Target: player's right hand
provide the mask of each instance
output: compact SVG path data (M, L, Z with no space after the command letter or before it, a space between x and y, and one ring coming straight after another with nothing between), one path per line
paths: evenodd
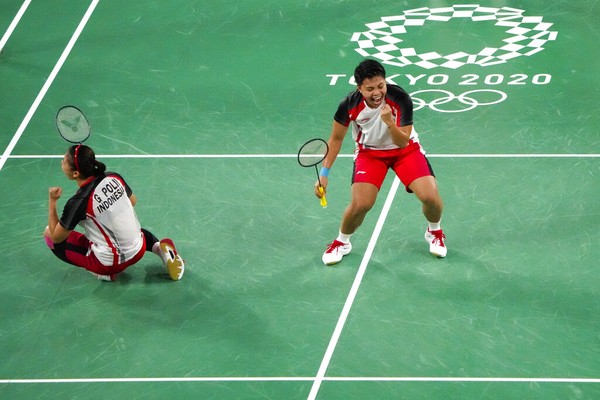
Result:
M326 193L326 188L328 184L328 178L326 177L321 176L318 181L315 182L314 188L314 192L317 198L322 198Z
M49 191L49 199L52 200L58 200L62 194L62 188L60 187L50 187L48 191Z

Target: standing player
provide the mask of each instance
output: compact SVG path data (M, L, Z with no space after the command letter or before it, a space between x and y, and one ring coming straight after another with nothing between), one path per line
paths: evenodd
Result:
M351 201L343 215L338 237L329 245L322 257L323 262L327 265L338 263L352 249L350 237L362 223L368 211L372 208L388 170L392 169L406 187L407 192L415 194L422 204L422 211L429 224L424 237L429 244L429 251L437 257L445 257L447 252L444 235L440 225L443 203L438 191L436 180L430 165L419 142L417 133L412 129L413 121L413 105L410 96L399 86L387 84L385 79L386 71L380 63L374 60L366 59L357 66L354 73L357 88L341 101L335 114L332 130L328 143L329 152L323 162L320 174L320 184L327 189L329 171L337 157L349 126L352 125L352 135L356 145L354 168L352 176ZM318 181L315 185L315 193L318 198L322 197Z
M44 233L45 241L55 255L63 261L85 269L101 280L114 281L117 274L139 261L147 250L160 256L172 280L180 280L184 272L184 261L178 254L171 239L158 240L152 233L140 227L139 221L133 208L137 200L130 187L118 173L106 172L106 165L96 160L94 151L86 145L75 145L70 147L62 160L61 167L67 178L76 182L79 189L67 202L59 220L56 208L56 204L63 191L60 187L49 187L49 205L48 224ZM85 235L74 230L78 223L85 229Z

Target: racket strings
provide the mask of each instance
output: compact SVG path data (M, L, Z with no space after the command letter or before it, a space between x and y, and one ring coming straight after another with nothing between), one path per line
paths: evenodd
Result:
M73 106L65 106L58 111L56 118L56 124L60 134L64 139L72 143L82 143L88 138L91 132L90 124L84 114L77 108Z
M328 149L327 143L324 141L319 139L310 141L303 145L298 154L298 161L302 166L306 167L310 167L319 164L325 157L327 153Z

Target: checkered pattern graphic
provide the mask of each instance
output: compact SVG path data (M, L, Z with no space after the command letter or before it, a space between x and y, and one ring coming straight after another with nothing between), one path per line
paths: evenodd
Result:
M487 66L505 63L509 60L521 56L530 56L543 50L546 42L555 40L558 32L549 30L553 24L543 21L543 17L533 16L523 16L524 10L506 7L499 8L483 7L476 5L455 5L451 7L432 8L426 7L404 11L402 15L382 17L380 21L366 24L369 30L364 32L355 32L350 40L357 43L359 47L355 49L361 56L377 58L385 64L403 67L413 64L426 69L441 67L455 69L468 64ZM444 55L437 52L418 53L415 48L402 46L402 35L406 33L406 28L422 26L429 21L446 22L453 18L468 18L474 22L493 21L496 26L502 27L509 36L503 40L504 44L500 47L485 47L475 54L460 52Z

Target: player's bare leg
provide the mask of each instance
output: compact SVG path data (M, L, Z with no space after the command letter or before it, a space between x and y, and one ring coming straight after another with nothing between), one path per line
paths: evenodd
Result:
M422 204L422 211L429 224L428 228L425 234L425 239L430 245L430 252L438 257L445 257L447 253L447 249L445 245L445 237L440 225L443 207L443 202L439 193L436 180L433 176L425 176L415 180L409 185L409 189L413 191Z
M366 215L371 209L375 203L379 190L375 185L368 183L354 183L352 186L352 196L351 201L344 213L340 229L341 232L349 235L355 232L362 223Z
M379 190L376 186L369 183L354 183L352 186L352 197L350 203L344 212L340 228L340 232L338 238L329 245L322 258L323 262L327 265L331 265L341 261L342 257L351 251L350 237L362 223L366 215L374 205Z

